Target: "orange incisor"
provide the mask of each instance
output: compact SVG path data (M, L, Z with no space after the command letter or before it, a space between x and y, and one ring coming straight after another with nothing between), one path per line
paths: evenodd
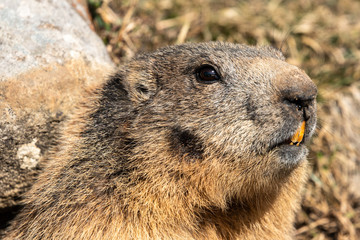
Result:
M290 145L292 145L296 144L296 146L300 146L298 145L302 142L305 130L305 121L303 121L301 125L297 130L295 134L292 136Z

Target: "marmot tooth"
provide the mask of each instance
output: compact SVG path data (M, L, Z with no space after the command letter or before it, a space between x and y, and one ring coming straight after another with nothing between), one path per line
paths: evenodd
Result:
M298 145L302 142L305 130L305 121L303 121L301 125L297 130L295 134L292 136L290 145L292 145L296 144L296 146L300 146Z

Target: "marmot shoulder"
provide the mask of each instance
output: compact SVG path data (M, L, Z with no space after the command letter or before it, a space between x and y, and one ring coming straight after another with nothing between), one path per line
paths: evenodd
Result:
M118 72L96 89L79 108L77 112L64 131L61 143L49 160L50 164L26 197L25 206L8 231L7 239L253 239L292 239L294 213L299 207L300 191L307 177L306 147L304 143L310 138L314 131L316 122L316 86L302 70L285 62L282 53L270 47L254 47L232 43L212 42L208 43L186 44L163 48L151 53L141 54L120 68Z

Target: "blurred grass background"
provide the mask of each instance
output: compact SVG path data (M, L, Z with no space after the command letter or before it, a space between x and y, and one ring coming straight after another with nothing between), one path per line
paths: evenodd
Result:
M360 0L273 0L269 1L261 0L244 1L232 0L194 0L190 1L172 0L87 0L96 30L104 42L114 62L118 65L142 51L150 51L163 46L191 41L195 42L217 40L256 45L271 45L283 51L288 62L303 68L319 87L319 124L317 135L311 145L311 153L309 157L313 170L306 188L302 209L296 219L297 239L360 239L360 85Z

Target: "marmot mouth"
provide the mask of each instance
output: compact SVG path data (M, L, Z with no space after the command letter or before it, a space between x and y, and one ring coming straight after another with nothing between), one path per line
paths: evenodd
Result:
M294 145L299 146L302 142L304 137L305 129L305 121L303 121L300 127L296 130L295 134L291 137L290 142L291 140L290 145Z
M304 120L302 123L293 135L288 139L278 144L278 146L283 145L300 146L301 143L302 145L304 141L305 130L306 124Z
M292 136L291 136L286 140L276 145L275 148L276 148L280 158L280 162L284 164L288 167L291 167L295 165L304 158L307 154L307 149L304 145L306 138L305 133L306 127L305 129L306 124L304 120L299 127Z

